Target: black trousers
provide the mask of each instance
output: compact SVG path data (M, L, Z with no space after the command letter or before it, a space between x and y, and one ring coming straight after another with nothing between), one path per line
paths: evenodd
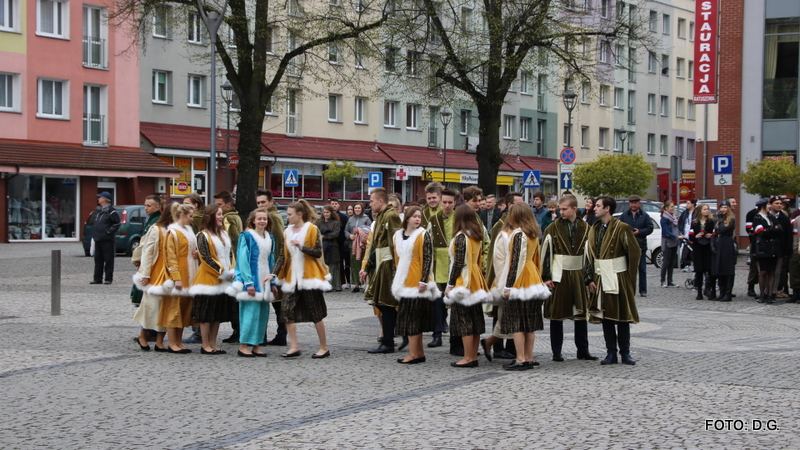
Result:
M93 281L98 282L103 282L103 275L105 275L105 281L109 282L113 281L115 250L115 241L113 240L95 241L95 249L94 260L95 264Z
M575 335L574 338L577 350L577 354L581 356L589 354L588 333L588 325L586 320L574 320ZM563 320L550 320L550 330L551 350L554 355L558 355L562 353L563 339Z
M382 329L383 333L382 344L388 347L394 346L394 341L395 329L397 318L397 312L396 308L382 305L376 305L381 312L382 316Z
M625 355L630 353L630 323L626 322L620 322L608 319L603 319L602 322L604 338L606 343L607 351L610 354L616 354L618 344L620 354Z
M496 342L493 346L493 352L498 352L504 350L515 356L516 356L516 350L515 345L513 339L508 339L502 340ZM496 326L498 319L495 315L492 322L492 330Z
M278 326L276 334L275 339L280 341L281 340L286 341L287 333L285 324L282 319L281 302L272 302L272 308L275 314L276 319ZM265 330L265 341L269 341L268 340Z
M433 337L441 337L446 325L446 321L448 314L444 302L444 292L447 284L437 283L441 293L441 296L434 300L433 304L434 322L434 326Z

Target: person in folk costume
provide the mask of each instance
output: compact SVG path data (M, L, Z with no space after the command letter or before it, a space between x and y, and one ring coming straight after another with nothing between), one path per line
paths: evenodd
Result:
M269 214L269 228L266 232L270 233L274 243L274 258L282 257L284 243L283 239L285 230L284 221L275 204L271 191L263 189L258 189L255 194L257 207L266 209ZM276 346L286 346L287 342L287 333L285 324L282 319L281 308L282 292L278 289L275 294L272 306L277 325L276 335L272 340L268 340L266 334L263 345Z
M145 236L151 227L157 222L161 215L162 204L161 199L158 195L151 195L145 198L144 207L144 211L147 216L147 221L142 231L142 236ZM143 291L138 288L134 282L131 290L130 297L132 304L138 306L141 302ZM141 260L143 247L140 245L132 252L131 263L138 269L141 263Z
M702 300L705 293L707 300L714 300L716 297L716 279L711 275L712 271L712 261L713 255L711 243L714 235L714 229L715 221L708 204L702 203L696 207L697 213L692 221L689 236L693 251L692 260L695 272L694 286L697 291L696 300ZM704 276L706 276L706 288L704 293L703 287Z
M510 233L508 256L506 260L506 283L502 293L506 301L502 317L499 322L501 334L512 334L517 352L516 360L503 366L506 370L528 370L539 364L533 361L533 348L536 331L543 329L542 308L545 299L550 296L550 291L543 282L541 276L541 258L539 248L539 238L541 234L538 223L531 209L525 205L520 203L511 205L503 230Z
M412 206L406 209L401 229L397 230L393 238L394 260L396 271L392 286L392 293L399 303L399 307L396 332L403 336L408 336L410 346L408 356L397 360L401 364L415 364L425 362L426 359L422 342L422 332L433 331L433 300L438 297L439 291L433 278L433 249L430 234L421 226L422 212L418 206Z
M426 228L434 216L442 210L442 206L440 205L442 193L444 188L441 183L434 181L425 186L425 194L426 204L421 208L422 218L421 227Z
M577 198L568 194L563 196L559 202L560 218L556 219L544 232L543 247L543 278L553 294L545 303L544 317L549 319L550 328L551 348L553 355L553 361L559 362L564 361L562 352L563 340L563 322L568 319L574 321L575 333L574 338L577 351L577 358L581 360L598 360L589 352L588 329L588 302L589 296L583 281L583 268L586 245L591 225L577 217Z
M191 350L184 346L181 339L184 328L196 324L191 318L193 300L189 293L192 281L197 272L198 264L198 257L196 237L191 226L194 210L193 205L173 203L170 208L174 221L168 228L165 240L167 280L163 284L164 295L162 299L159 317L159 325L166 327L169 341L168 352L173 353L191 353Z
M325 264L322 248L322 235L314 223L317 218L314 208L303 198L287 206L287 215L289 225L284 234L283 258L278 258L274 270L278 278L278 284L285 295L282 301L282 313L290 341L290 347L281 357L297 357L301 355L296 330L296 323L310 322L314 323L319 341L319 349L311 358L324 358L330 356L327 344L325 327L323 319L328 315L323 292L331 290L330 275Z
M192 319L200 324L202 341L201 354L212 355L226 354L218 347L216 342L221 322L230 322L234 313L233 300L224 292L233 280L235 261L231 241L224 229L224 214L222 209L216 204L206 206L197 239L197 243L200 260L200 265L194 278L189 292L194 298L192 313Z
M492 335L481 341L486 357L491 362L493 358L504 359L516 359L516 350L514 346L513 336L500 333L499 321L502 314L505 301L502 297L502 292L505 285L507 273L503 271L507 257L510 232L504 232L503 228L508 215L508 209L506 209L492 227L489 254L492 258L492 263L487 265L486 280L492 294L492 304L486 304L485 312L493 319L492 327L493 327ZM515 203L523 201L523 195L519 192L509 192L505 197L505 202L509 207Z
M192 205L194 209L190 225L195 236L199 231L200 224L202 220L204 203L202 197L196 193L191 193L183 198L182 203L185 204ZM183 340L183 343L203 343L200 334L200 327L196 325L191 326L192 332L191 336ZM191 283L191 279L186 282Z
M134 315L134 321L140 324L143 328L138 339L141 350L148 351L149 347L146 343L145 330L151 329L157 331L155 347L156 352L168 352L167 348L163 344L166 328L159 325L159 315L161 307L162 296L164 292L163 285L168 277L166 269L166 236L169 225L173 222L171 210L167 209L163 212L158 220L149 230L140 244L143 247L139 269L133 277L133 282L143 293L142 300Z
M225 291L239 302L240 346L237 355L243 357L265 357L266 353L261 352L259 347L263 342L267 327L270 304L277 290L272 269L275 264L275 240L270 232L270 215L266 208L258 208L250 214L245 224L245 231L240 236L236 256L236 263L234 283Z
M454 237L450 245L450 273L447 287L445 291L445 302L451 306L450 335L462 337L464 357L457 362L451 363L451 367L478 367L477 357L480 335L485 329L484 315L481 303L489 300L490 296L482 270L484 228L472 206L466 203L456 207L453 228Z
M432 348L442 346L442 334L447 327L447 308L445 308L443 294L449 277L449 244L452 239L453 224L456 192L449 189L442 189L439 201L441 209L431 216L426 227L432 238L434 261L434 277L441 295L433 303L434 315L434 330L431 342L426 345ZM423 212L423 222L425 217Z
M601 196L596 199L595 214L598 220L590 230L587 245L587 258L584 267L584 281L590 288L590 314L594 317L602 319L603 331L607 349L607 356L601 361L602 365L618 363L617 354L617 344L623 364L633 365L637 362L630 356L630 323L639 323L639 316L635 301L636 281L641 253L641 249L631 227L625 223L613 217L617 202L609 196Z

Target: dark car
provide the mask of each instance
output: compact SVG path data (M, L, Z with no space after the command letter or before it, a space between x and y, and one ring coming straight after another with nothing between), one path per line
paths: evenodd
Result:
M139 245L147 218L143 205L120 205L122 206L114 206L120 216L120 226L115 237L117 253L123 253L129 256L132 255L134 249ZM96 215L98 210L94 209L84 225L82 245L86 256L90 256L91 237Z

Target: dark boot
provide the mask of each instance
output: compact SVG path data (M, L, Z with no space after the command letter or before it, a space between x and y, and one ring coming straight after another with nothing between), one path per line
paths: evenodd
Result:
M727 276L720 276L718 277L717 277L719 289L719 296L717 296L715 300L720 301L722 301L725 297L727 290Z
M732 291L732 285L733 277L729 276L721 277L720 286L721 293L720 291L721 298L718 298L718 301L728 302L732 301L731 293Z
M789 299L787 299L786 303L798 303L798 300L800 300L800 291L796 289L792 291L792 294Z
M697 292L696 300L702 300L703 298L703 291L702 286L703 278L703 274L698 272L699 273L695 273L694 282L694 287L696 288Z
M621 360L622 364L635 365L636 361L630 356L630 323L626 322L617 322L618 338Z
M563 360L562 352L563 340L563 321L557 320L550 320L550 333L551 349L553 356L553 360L558 360L559 357L562 362Z
M757 297L757 295L754 290L754 284L750 283L748 283L748 287L747 296L750 297Z
M702 300L704 299L702 290L701 288L697 288L696 300Z
M615 364L618 362L617 357L617 339L615 322L607 319L603 319L602 322L604 339L606 343L607 353L606 358L601 361L601 365Z

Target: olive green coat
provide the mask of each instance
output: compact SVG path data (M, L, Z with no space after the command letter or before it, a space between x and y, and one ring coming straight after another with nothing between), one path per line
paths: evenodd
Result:
M587 320L589 293L584 281L584 274L582 270L562 271L561 282L555 284L551 297L546 299L544 307L544 317L550 320L562 320L566 319L579 320ZM564 219L558 218L546 228L543 237L543 281L552 281L552 256L557 255L584 256L586 243L588 239L590 228L586 221L576 218L575 223L576 227L574 239L571 243ZM551 248L546 247L549 237Z
M591 227L588 239L587 270L597 287L594 293L590 294L590 314L595 317L624 322L639 323L639 317L635 299L636 285L641 249L633 233L631 227L615 218L612 218L599 249L596 244L596 237L599 229L604 226L601 220L597 222ZM618 287L618 294L612 294L604 292L600 275L594 272L594 260L599 259L613 259L619 257L624 257L627 264L627 271L617 273Z

